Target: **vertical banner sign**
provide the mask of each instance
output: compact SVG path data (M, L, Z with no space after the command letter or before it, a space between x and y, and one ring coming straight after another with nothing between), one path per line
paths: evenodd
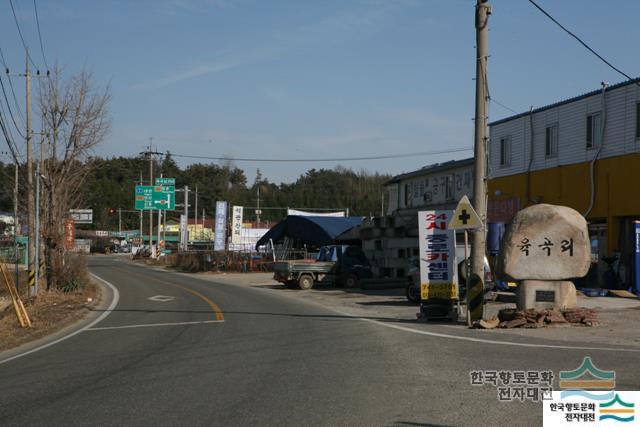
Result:
M243 211L243 206L233 206L232 211L232 227L231 242L234 244L240 244L241 242L242 233Z
M64 237L64 246L65 250L69 251L74 250L75 246L75 222L73 218L68 218L65 220L64 227L65 232Z
M640 222L634 222L635 236L635 282L636 294L640 296Z
M180 218L179 230L180 240L180 249L184 251L187 250L188 246L188 236L187 219L185 215L181 213Z
M455 231L449 228L449 223L453 215L453 211L437 210L439 211L422 211L418 213L420 257L421 297L424 301L432 298L447 299L457 299L456 261L455 254Z
M226 244L226 232L227 210L227 201L217 201L216 204L215 225L215 229L214 250L218 251L225 250Z

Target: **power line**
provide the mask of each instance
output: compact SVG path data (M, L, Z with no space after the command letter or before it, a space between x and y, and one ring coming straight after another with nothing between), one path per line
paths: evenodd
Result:
M46 58L41 35L41 32L37 7L36 0L33 0L37 29L40 47L43 59L45 66L48 71L49 67Z
M489 101L498 105L505 109L510 111L514 113L514 114L518 114L519 112L509 107L502 103L490 96L489 97Z
M260 158L243 158L225 157L207 156L193 155L169 153L171 157L180 158L186 158L206 160L240 161L249 162L327 162L350 161L380 160L385 159L403 158L430 155L447 154L468 151L473 151L472 147L466 148L459 148L409 153L371 156L336 158L306 158L290 159Z
M565 27L552 16L547 12L533 0L527 0L547 17L558 26L576 40L583 46L603 62L608 66L617 72L625 77L629 80L633 80L633 78L616 67L604 58L588 45L581 39L571 31Z
M30 54L29 53L28 47L23 36L17 17L14 6L12 0L9 0L9 1L14 19L18 32L20 38L22 42L23 48L24 46L26 53L27 51L27 57L29 61L33 66L33 67L37 69L39 68L32 59Z
M9 114L14 125L17 131L20 135L22 138L26 138L24 134L21 132L20 128L17 123L11 109L6 92L4 84L0 75L0 85L9 113ZM17 99L13 99L16 101L17 103Z
M8 80L16 109L19 118L20 118L24 127L25 124L25 119L16 96L13 84L11 78L9 74L9 68L7 64L3 52L0 46L0 59L1 59L6 71Z

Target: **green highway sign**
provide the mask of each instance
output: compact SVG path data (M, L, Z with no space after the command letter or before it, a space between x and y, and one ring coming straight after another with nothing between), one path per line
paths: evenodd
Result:
M144 210L175 210L175 186L166 185L146 186L138 185L135 190L135 209Z
M157 186L161 185L162 186L170 186L175 187L175 178L156 178L155 181L155 185Z
M153 204L152 200L153 194L153 186L148 186L138 185L135 189L135 209L144 210L148 210L153 209Z

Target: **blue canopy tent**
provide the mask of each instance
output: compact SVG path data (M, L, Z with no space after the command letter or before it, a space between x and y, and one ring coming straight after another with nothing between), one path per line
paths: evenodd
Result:
M337 236L354 227L361 225L363 221L363 217L339 217L317 216L297 216L291 215L274 226L256 243L256 249L260 246L265 245L271 240L275 243L287 237L308 245L318 246L334 244Z

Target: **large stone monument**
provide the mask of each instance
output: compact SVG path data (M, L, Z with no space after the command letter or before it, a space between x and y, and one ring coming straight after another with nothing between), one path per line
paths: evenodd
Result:
M499 269L505 278L521 282L517 294L517 308L522 310L531 308L540 309L552 308L561 309L576 308L576 288L569 279L585 276L589 270L591 258L590 244L586 219L576 211L568 207L545 204L538 204L524 209L518 212L507 229L503 242L503 248L499 258Z

